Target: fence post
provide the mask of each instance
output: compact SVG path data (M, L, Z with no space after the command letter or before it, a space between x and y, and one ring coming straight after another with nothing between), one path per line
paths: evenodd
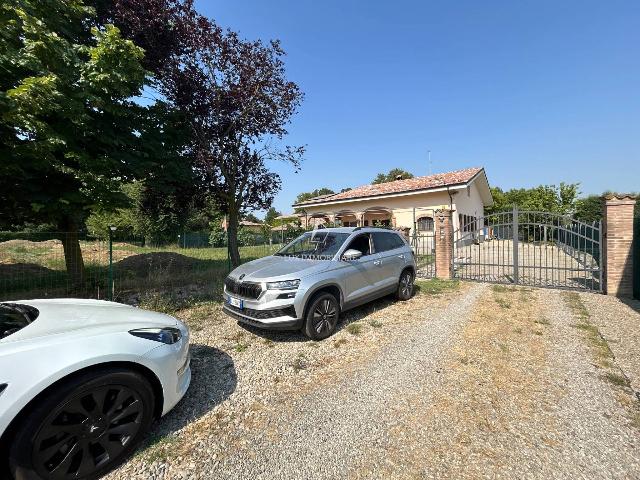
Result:
M632 253L634 231L634 208L636 201L635 197L631 195L607 195L604 200L604 234L602 239L604 246L604 285L606 294L623 297L631 297L633 293L633 262Z
M437 222L435 230L436 270L435 274L438 279L451 279L453 268L453 238L452 211L448 209L441 209L435 211Z
M112 301L113 299L114 286L113 277L113 231L117 228L113 226L109 226L108 229L109 255L108 281L107 292L107 296L108 300Z
M512 226L513 232L512 236L513 252L513 264L514 272L513 270L514 283L517 284L519 283L519 250L519 214L517 205L514 204L512 213L513 217Z

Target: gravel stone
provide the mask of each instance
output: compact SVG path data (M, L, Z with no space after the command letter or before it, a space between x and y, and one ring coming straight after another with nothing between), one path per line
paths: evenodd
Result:
M485 284L462 283L459 289L438 296L418 295L407 302L380 301L346 314L335 335L323 342L312 342L296 333L268 333L242 327L219 312L219 305L198 306L178 314L193 328L193 385L184 400L153 429L147 447L106 478L112 479L261 479L410 478L605 479L640 478L640 426L634 425L632 415L637 405L631 392L605 381L582 332L574 326L578 322L559 291L525 288L495 288ZM615 332L628 306L587 293L581 297L601 330ZM621 341L611 344L623 370L634 366L634 344ZM361 333L353 336L345 327L352 322L362 325ZM633 339L633 319L624 324Z

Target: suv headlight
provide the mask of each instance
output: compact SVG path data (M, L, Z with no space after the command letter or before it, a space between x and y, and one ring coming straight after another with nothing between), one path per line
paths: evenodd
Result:
M294 280L289 280L274 282L266 282L267 289L272 290L293 290L298 289L300 282L299 278Z
M145 328L132 330L128 332L137 337L138 337L167 344L174 344L180 341L182 337L182 333L179 329L171 327L167 327L163 328Z

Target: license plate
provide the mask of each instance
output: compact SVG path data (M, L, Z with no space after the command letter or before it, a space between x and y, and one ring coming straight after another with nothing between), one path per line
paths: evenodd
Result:
M235 298L229 295L227 297L227 303L232 306L239 308L239 309L243 309L243 301L244 300Z

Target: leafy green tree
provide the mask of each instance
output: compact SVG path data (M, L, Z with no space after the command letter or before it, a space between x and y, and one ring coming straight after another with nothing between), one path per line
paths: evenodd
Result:
M126 196L119 187L149 169L142 152L146 143L146 110L131 99L140 93L147 74L141 64L145 52L132 42L121 37L119 29L110 24L100 25L95 21L95 11L80 0L14 0L0 5L0 115L0 224L30 221L53 222L61 231L70 232L62 238L67 270L74 281L82 281L84 269L78 238L79 231L90 209L96 207L116 207L126 204Z
M602 196L598 195L590 195L586 197L576 200L576 206L575 217L579 220L586 223L592 223L601 219L603 214L603 205Z
M222 219L218 217L217 221L212 221L210 227L210 233L209 242L211 246L216 248L223 247L227 246L227 236L226 232L222 227L221 221Z
M108 236L109 225L117 227L117 236L121 238L137 236L144 236L149 229L148 220L140 211L140 204L144 188L142 183L135 183L121 185L121 191L127 198L127 206L107 210L99 208L94 209L88 217L85 223L89 233L100 238L104 238Z
M274 208L275 207L270 207L265 214L264 223L271 226L274 226L274 222L277 217L281 216L281 213Z
M116 238L141 238L145 243L158 244L174 243L178 235L184 232L201 231L208 231L212 223L216 222L220 225L221 217L211 201L187 202L179 207L172 205L172 198L166 199L167 205L162 205L153 213L149 212L144 204L148 188L143 182L136 182L129 184L124 184L121 189L128 199L128 206L111 210L97 209L93 211L86 221L87 230L92 234L101 237L106 237L108 233L108 227L112 225L117 227ZM173 215L172 211L182 211L184 216Z
M387 173L380 173L376 176L372 182L372 184L376 184L385 183L393 181L400 179L409 179L415 176L411 173L399 168L393 168Z
M300 193L296 198L295 204L306 201L316 197L325 195L334 194L334 191L326 187L321 187L323 188L312 190L314 191Z
M575 211L577 199L579 192L579 184L572 184L562 183L558 186L554 185L541 185L536 187L530 188L511 189L505 192L498 187L491 187L494 202L493 206L485 208L485 214L508 211L515 205L522 210L549 212L564 214L571 214Z
M244 215L244 220L256 223L262 223L261 221L255 214L251 213L248 213Z

